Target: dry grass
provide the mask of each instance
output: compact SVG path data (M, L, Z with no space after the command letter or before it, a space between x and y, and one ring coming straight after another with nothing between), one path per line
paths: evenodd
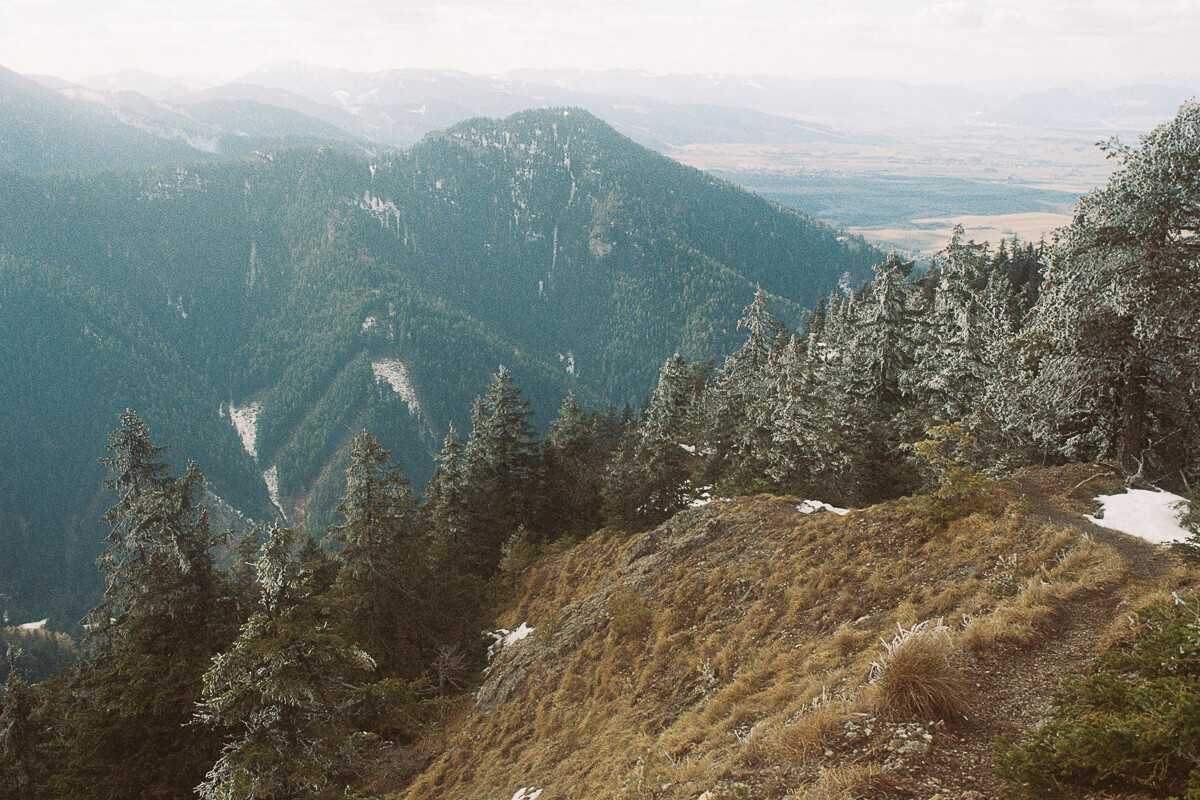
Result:
M958 719L965 715L969 702L968 686L962 666L962 653L950 629L940 620L936 623L926 621L900 631L891 641L886 643L883 657L872 665L869 695L870 705L878 716L894 720L915 720Z
M672 534L654 539L599 533L569 551L544 558L524 571L513 603L498 625L556 623L500 658L491 681L524 658L511 699L450 725L445 752L416 780L403 797L490 800L531 784L547 789L544 796L618 797L622 787L641 786L649 797L692 799L716 786L744 781L755 787L755 797L868 797L878 772L864 765L816 775L848 712L863 707L880 685L867 686L871 662L879 660L879 640L924 620L944 617L953 628L950 647L976 652L1002 641L1028 641L1053 621L1062 602L1120 574L1120 560L1106 548L1038 524L1001 488L978 510L937 529L913 528L905 500L842 516L796 514L794 499L759 496L686 512L670 523ZM637 630L618 636L611 623L627 604ZM639 602L612 602L625 585ZM938 633L932 650L946 658L945 636ZM940 712L957 713L962 705L942 701ZM890 666L894 679L907 667ZM860 775L860 784L837 776ZM910 701L890 700L890 710Z
M1017 593L1007 598L988 614L969 616L961 636L962 645L971 653L977 654L1005 646L1027 646L1041 640L1059 622L1058 609L1067 601L1118 583L1125 574L1126 566L1115 550L1069 530L1058 529L1032 560L1041 565L1022 581L1011 578ZM1002 586L1009 584L1010 577L1005 574L997 583Z
M814 783L806 787L796 796L797 800L870 800L893 797L898 787L896 780L887 770L877 765L871 764L852 765L824 769Z

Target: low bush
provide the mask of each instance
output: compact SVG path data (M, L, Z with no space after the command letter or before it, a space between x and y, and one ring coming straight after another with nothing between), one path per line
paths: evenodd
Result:
M998 744L997 773L1014 787L1015 793L1035 797L1059 797L1063 783L1087 787L1134 787L1155 797L1200 800L1200 598L1185 602L1174 596L1171 602L1153 606L1144 616L1141 635L1132 646L1100 656L1093 674L1065 679L1054 698L1048 721L1019 744L1004 740Z

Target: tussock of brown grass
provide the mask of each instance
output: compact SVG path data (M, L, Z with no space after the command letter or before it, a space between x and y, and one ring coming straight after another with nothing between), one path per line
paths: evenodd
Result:
M834 767L822 770L818 780L795 795L798 800L870 800L895 796L898 785L895 779L889 771L877 765L871 764L853 765Z
M821 704L793 721L752 731L746 746L743 759L751 763L770 763L790 765L802 764L819 755L842 734L844 724L849 718L849 713L842 705Z
M968 705L968 687L961 663L961 652L948 627L939 620L936 624L926 621L900 631L886 646L881 660L872 664L870 692L871 704L877 714L890 719L957 719L965 715Z

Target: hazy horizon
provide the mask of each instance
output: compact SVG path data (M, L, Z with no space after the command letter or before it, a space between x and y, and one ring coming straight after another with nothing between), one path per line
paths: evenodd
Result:
M205 4L162 4L133 0L89 4L76 0L50 5L24 0L12 0L0 7L0 65L21 73L54 75L74 82L129 69L214 83L226 82L272 62L293 61L364 72L408 68L453 69L481 76L525 69L636 70L657 74L775 75L794 78L876 78L918 83L1020 87L1136 83L1192 83L1200 74L1193 44L1200 35L1200 0L1179 0L1147 9L1109 0L1015 0L1001 4L952 0L940 2L862 0L789 3L728 0L658 0L636 3L626 0L400 2L387 5L348 0L335 4L312 0L214 0Z

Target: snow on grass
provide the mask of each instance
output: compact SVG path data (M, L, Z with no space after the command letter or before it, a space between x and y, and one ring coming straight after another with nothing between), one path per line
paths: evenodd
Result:
M230 403L230 418L242 442L245 451L253 458L258 459L258 454L256 448L258 421L262 408L262 404L258 402L253 402L240 408Z
M534 632L535 628L528 626L527 622L522 622L518 628L507 633L502 639L504 647L508 647L515 643L524 639Z
M1169 492L1132 489L1122 494L1097 496L1096 500L1101 503L1101 511L1095 516L1084 516L1093 524L1125 533L1156 544L1166 544L1187 540L1192 534L1179 524L1185 499Z
M849 509L839 508L825 502L813 500L805 500L795 507L800 514L810 514L823 511L831 512L835 514L844 516L849 513Z
M407 405L411 415L420 415L421 409L419 398L403 363L396 359L385 359L372 362L372 370L377 381L386 381L395 393L399 395Z
M541 788L535 788L531 786L529 787L522 787L513 795L512 800L537 800L541 795L543 791Z
M489 632L486 634L494 640L488 648L487 657L490 662L501 651L526 638L535 631L534 627L528 626L527 622L523 622L515 630L501 629Z

